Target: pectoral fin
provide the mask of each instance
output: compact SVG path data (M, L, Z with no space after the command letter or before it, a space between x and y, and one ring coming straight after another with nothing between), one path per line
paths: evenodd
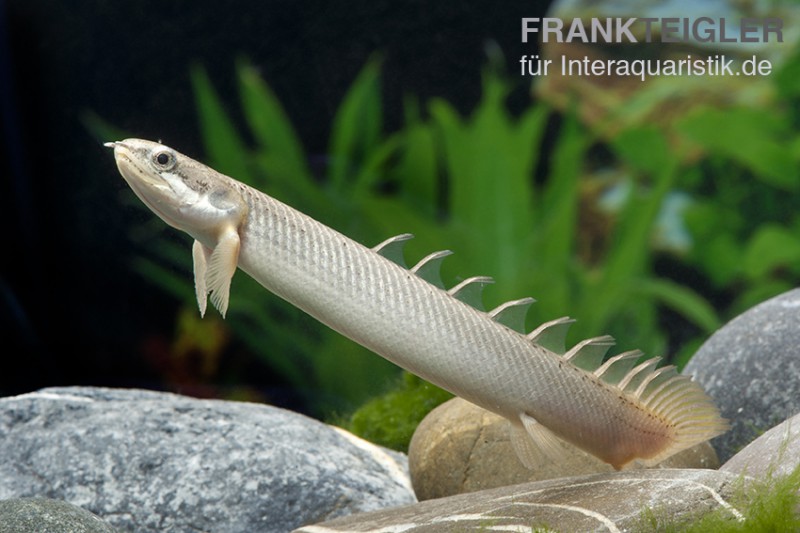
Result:
M194 242L193 249L195 284L195 291L201 316L205 314L207 297L209 293L212 304L216 307L224 319L228 306L231 281L237 267L240 247L239 235L233 226L220 233L215 247L211 250L198 241Z

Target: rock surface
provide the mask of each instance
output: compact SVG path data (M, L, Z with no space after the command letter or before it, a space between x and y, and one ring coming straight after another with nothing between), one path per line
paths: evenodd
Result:
M0 501L0 533L114 533L115 529L95 515L81 508L62 501L43 498L20 498Z
M797 353L800 342L800 289L795 289L760 304L730 321L705 342L687 365L685 372L693 375L715 401L724 416L731 421L731 430L712 441L722 461L726 461L744 446L751 442L762 432L800 412L800 358Z
M509 424L507 420L459 398L454 398L434 409L418 427L409 446L409 467L413 486L418 499L424 500L532 481L615 471L610 465L567 444L570 451L563 462L542 464L540 468L531 470L522 465L512 447L509 437ZM706 442L669 458L660 464L659 468L717 468L720 464L712 447Z
M69 502L93 512L120 529L138 531L284 532L299 526L357 512L415 502L401 456L373 446L345 432L297 414L264 405L196 399L158 392L85 388L60 388L0 399L0 499L45 496Z
M774 427L752 442L723 465L720 470L737 474L742 474L760 478L766 475L782 476L789 474L800 465L800 413Z
M738 490L740 476L730 473L708 470L640 470L537 482L494 489L423 502L409 506L356 515L298 529L302 533L362 532L402 533L486 531L530 532L537 527L549 527L561 531L640 531L646 528L658 529L644 514L649 509L650 516L673 521L688 520L695 516L721 507L736 521L742 514L726 500Z

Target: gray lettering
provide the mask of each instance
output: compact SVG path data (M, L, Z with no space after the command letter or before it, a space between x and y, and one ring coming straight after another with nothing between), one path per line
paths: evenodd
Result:
M531 28L528 24L530 22L537 23L540 19L538 18L522 18L522 43L528 43L528 33L535 33L539 31L538 27Z
M591 28L592 42L598 42L598 36L602 36L602 42L609 43L614 42L613 37L613 27L612 20L608 18L603 19L593 18L591 21ZM602 25L604 21L605 26Z
M753 18L742 18L740 22L740 36L741 42L747 42L751 43L760 41L757 35L748 36L748 33L754 33L759 30L758 23L757 25L758 20Z
M622 36L623 34L627 36L629 42L634 43L639 42L631 32L629 27L636 22L637 18L631 18L626 20L626 21L623 25L622 20L619 16L616 20L616 30L617 28L616 42L622 42Z
M769 33L775 33L777 38L777 42L782 43L783 41L782 29L783 27L783 20L779 18L764 18L764 25L763 42L769 42Z
M708 17L700 17L693 23L692 32L693 37L699 42L713 42L716 36L714 20Z
M719 42L737 42L737 37L728 35L726 30L727 26L726 23L726 19L722 18L719 21Z
M549 39L549 34L554 33L556 37L556 42L561 43L563 42L562 28L563 30L563 20L556 18L546 18L542 21L544 22L543 35L543 42L546 43L550 42Z
M680 18L670 17L661 19L661 41L667 43L673 43L680 42L679 38L673 35L679 31Z
M579 41L584 43L589 42L589 40L585 30L584 25L581 19L577 18L573 20L566 38L566 42L573 42L577 37Z
M658 22L659 18L649 17L643 17L636 20L645 22L645 42L649 43L652 42L652 22Z

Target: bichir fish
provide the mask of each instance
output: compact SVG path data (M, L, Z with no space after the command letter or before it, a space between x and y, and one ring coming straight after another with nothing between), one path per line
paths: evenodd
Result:
M191 235L196 295L201 315L205 313L208 298L224 317L227 310L231 280L238 266L267 289L330 327L407 370L483 408L505 417L512 423L512 443L523 464L531 467L562 453L564 440L619 469L635 461L649 466L724 432L728 425L700 386L671 366L658 366L658 357L640 363L641 351L630 351L603 360L613 340L608 336L585 340L561 354L554 350L571 320L564 318L551 321L526 334L511 327L533 301L529 298L508 302L487 313L470 304L490 278L472 277L447 290L425 279L449 252L434 252L409 269L397 263L403 243L412 235L398 235L370 249L271 197L159 143L134 138L106 144L113 148L118 169L136 195L166 223Z

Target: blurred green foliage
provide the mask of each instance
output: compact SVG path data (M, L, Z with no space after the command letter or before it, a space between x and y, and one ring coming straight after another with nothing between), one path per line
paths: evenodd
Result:
M693 339L673 359L683 365L696 347L726 319L765 298L795 286L800 276L800 217L797 212L800 105L783 112L800 99L800 88L792 76L776 74L781 102L776 110L699 109L682 118L669 133L654 126L629 128L608 141L595 136L569 114L560 118L543 104L533 104L514 117L505 106L512 84L491 66L483 72L483 96L469 116L462 116L442 98L423 103L410 96L405 99L403 128L391 133L385 132L380 82L380 60L374 58L363 68L344 97L332 121L329 145L320 165L314 165L274 93L247 61L236 64L241 108L249 131L240 132L202 67L192 67L191 75L208 165L266 192L367 245L375 244L394 234L410 232L418 237L408 245L408 257L421 257L444 246L457 252L442 268L446 287L474 274L492 275L498 282L485 293L488 308L530 294L538 299L528 318L528 327L568 314L577 318L570 340L610 333L618 339L620 349L639 348L651 355L665 355L672 332L661 327L665 309L678 316ZM346 412L396 383L396 368L311 319L258 286L247 275L234 278L227 325L284 380L307 397L315 415ZM435 403L421 400L415 381L405 380L397 391L371 403L351 420L354 430L401 449L421 416L448 395L434 393ZM136 260L136 267L159 286L194 305L188 244L154 237L156 220L138 227L133 236L150 251ZM655 256L690 268L702 282L693 289L681 279L654 275ZM663 247L657 237L665 223L685 229L690 237L684 247ZM598 147L607 152L615 170L611 179L590 172ZM665 207L678 193L689 199L683 209L668 211ZM545 139L545 132L555 132L556 140ZM612 207L601 207L613 195ZM784 69L797 69L797 60Z
M798 114L786 112L800 99L799 91L780 100L770 109L737 108L728 110L701 109L687 116L677 127L684 140L703 151L703 158L696 164L694 177L682 185L692 193L692 204L685 214L695 244L684 257L686 263L702 272L712 287L711 293L725 293L730 302L725 312L726 318L735 315L770 297L795 287L800 277L800 216L797 209L800 186L800 140ZM792 69L792 63L784 68Z

